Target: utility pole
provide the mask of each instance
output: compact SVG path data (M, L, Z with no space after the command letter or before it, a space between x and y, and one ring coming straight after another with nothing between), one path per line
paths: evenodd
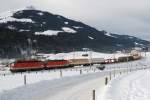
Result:
M92 50L88 51L90 52L90 56L89 54L90 60L90 65L92 68Z
M29 58L31 58L32 52L32 42L30 38L27 39L28 43L28 54Z

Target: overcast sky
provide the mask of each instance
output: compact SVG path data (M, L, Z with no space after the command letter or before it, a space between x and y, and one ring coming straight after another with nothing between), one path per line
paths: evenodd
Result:
M149 40L150 40L150 0L1 0L0 7L0 12L4 12L10 10L24 7L27 5L32 5L36 7L38 9L46 10L56 14L59 14L67 17L70 18L81 21L94 27L100 30L105 30L109 32L120 34L126 34L135 36Z

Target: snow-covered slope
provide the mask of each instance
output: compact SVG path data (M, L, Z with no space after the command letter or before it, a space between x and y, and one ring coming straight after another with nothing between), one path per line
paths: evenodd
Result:
M116 58L117 60L118 57L122 57L130 55L127 53L116 53L112 54L104 53L89 51L85 52L86 51L76 51L76 52L62 53L55 54L51 55L48 57L46 58L49 59L67 59L65 60L72 59L81 59L88 58L86 59L97 58L112 59ZM87 56L82 56L86 54L87 54ZM44 54L43 55L44 57Z
M0 16L0 23L4 23L13 22L21 22L30 23L34 23L34 21L30 20L32 19L24 18L20 19L18 18L14 18L13 15L15 13L18 11L9 11L7 12L1 13ZM20 12L18 12L18 13L22 13Z

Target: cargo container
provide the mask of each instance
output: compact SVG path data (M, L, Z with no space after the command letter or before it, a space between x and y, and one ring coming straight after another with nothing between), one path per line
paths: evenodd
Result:
M90 63L89 59L70 59L69 61L70 65L74 66L79 65L90 65Z
M93 64L101 64L105 62L105 59L103 58L93 58L90 60L89 58L89 61Z

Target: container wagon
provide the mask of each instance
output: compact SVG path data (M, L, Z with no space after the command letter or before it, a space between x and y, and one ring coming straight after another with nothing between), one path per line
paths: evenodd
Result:
M105 59L103 58L93 58L92 57L91 62L89 58L89 60L92 64L101 64L105 62Z
M124 62L133 61L134 59L134 57L132 56L126 56L124 57L120 57L118 58L118 62Z
M90 63L89 59L70 59L69 62L71 66L75 66L82 65L87 66L85 65L90 65Z

